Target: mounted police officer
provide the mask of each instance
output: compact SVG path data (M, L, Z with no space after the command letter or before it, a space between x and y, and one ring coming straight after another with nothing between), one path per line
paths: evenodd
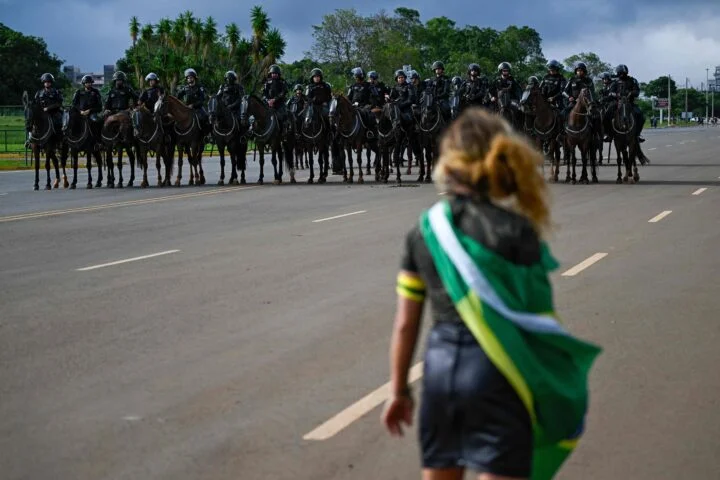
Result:
M315 68L310 72L311 82L307 87L305 94L309 102L316 106L321 107L320 113L324 122L328 122L327 118L329 109L329 103L332 98L332 90L330 85L323 80L323 73L319 68Z
M95 139L99 141L102 124L98 115L102 110L103 106L100 92L97 88L93 87L94 81L92 75L84 75L81 80L83 87L77 90L74 95L72 101L72 107L76 109L81 115L88 117L91 132Z
M276 112L282 132L286 126L286 110L285 106L288 90L289 88L286 81L282 77L282 71L278 65L274 64L268 68L268 76L263 87L263 98L270 108Z
M62 127L62 111L63 97L61 92L53 86L55 81L53 74L45 73L40 78L43 88L37 90L33 99L33 103L39 105L43 110L49 114L55 130L57 134L61 133ZM32 118L26 118L26 126L27 136L29 140L32 127Z
M154 106L159 99L160 95L164 94L164 89L160 85L159 77L155 73L151 72L145 77L145 81L150 86L142 92L138 101L139 105L143 106L153 112Z
M452 89L451 79L444 74L445 69L442 61L435 61L432 66L432 69L435 73L435 77L432 81L430 88L434 96L440 107L442 114L447 124L451 120L450 97Z
M600 76L603 85L600 91L600 103L603 114L602 118L603 122L604 137L603 142L610 142L612 139L612 129L611 122L612 116L608 114L608 112L614 98L611 94L611 88L613 80L612 75L608 72L603 72Z
M186 84L179 88L177 94L177 98L181 100L188 106L192 108L197 112L203 133L207 136L210 132L210 128L208 116L204 106L206 99L206 95L204 87L198 83L197 74L193 68L187 68L184 73Z
M563 113L563 118L567 119L569 113L575 105L578 97L583 89L586 88L592 93L594 99L594 83L587 73L587 68L584 62L577 62L574 66L574 72L575 74L566 85L563 94L568 100L568 104Z
M420 80L420 76L416 70L411 70L408 74L408 79L410 80L410 84L414 87L415 91L416 98L416 102L419 102L422 95L426 87L426 83Z
M511 73L512 67L509 62L503 62L498 65L498 71L499 75L495 79L490 85L489 92L491 96L490 102L497 103L499 91L506 90L509 94L510 100L514 103L514 107L516 108L522 96L522 89L518 82L514 78Z
M545 75L540 86L542 94L552 106L558 109L562 109L563 105L563 92L567 85L567 80L560 72L563 67L558 61L554 59L547 63L548 74Z
M245 93L244 88L238 81L237 74L231 70L225 73L224 78L224 84L220 86L216 95L226 108L232 112L237 118L239 115L240 106Z
M416 101L414 88L406 82L406 74L403 69L398 69L395 73L396 84L394 86L386 96L386 100L395 103L398 107L401 113L401 123L407 132L412 125L413 118L412 115L412 106Z
M348 88L347 97L352 104L359 109L366 121L369 120L370 109L372 100L370 86L366 80L362 68L357 67L352 70L352 73L355 79L355 83Z
M304 94L304 90L302 84L297 83L293 88L294 95L290 97L286 104L289 111L295 116L296 126L297 131L299 132L299 129L297 129L297 124L300 120L301 112L304 110L307 103L307 99Z
M134 107L138 100L138 98L134 90L126 84L127 78L125 73L121 71L116 71L113 75L112 80L113 84L108 94L104 107L106 115L112 115L122 111L127 111Z
M379 74L375 71L368 72L369 84L371 95L371 103L373 108L380 108L384 105L385 101L385 95L389 93L389 89L383 82L379 81Z
M480 67L477 63L473 63L468 66L468 76L461 88L462 109L463 109L469 106L478 106L485 105L489 87L488 78L481 74Z
M616 67L617 79L611 84L610 91L610 95L614 98L613 105L618 98L624 96L632 106L635 114L637 125L637 133L638 141L642 143L646 140L639 135L643 128L645 119L644 115L638 106L633 101L639 96L640 90L639 85L636 79L628 75L628 67L622 63Z

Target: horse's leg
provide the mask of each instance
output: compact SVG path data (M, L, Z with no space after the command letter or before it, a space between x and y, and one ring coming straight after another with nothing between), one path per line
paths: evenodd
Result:
M165 183L169 181L169 177L166 176L165 180L163 182L162 172L161 159L164 163L166 159L162 154L162 152L157 151L155 155L157 174L157 187L161 187L165 186Z
M220 165L221 169L220 178L218 182L218 186L223 186L225 177L225 142L218 139L217 143L220 160ZM229 153L231 158L232 163L232 153ZM231 180L229 183L232 183L232 177Z
M45 166L47 179L45 188L46 190L50 190L52 189L51 184L51 180L50 161L49 152L50 151L46 150L45 159Z
M197 157L196 166L199 170L199 178L196 173L196 175L199 179L199 185L206 185L206 180L204 174L204 170L202 165L204 149L205 149L205 143L200 143L197 147Z
M175 147L171 145L172 146L163 146L161 150L162 150L162 156L165 167L165 177L163 185L167 186L171 186L171 181L172 173L174 158ZM157 155L161 155L160 153ZM180 184L178 181L178 185Z
M117 188L124 188L124 181L122 171L123 167L123 163L122 161L123 155L125 148L121 143L118 147L118 160L117 164L118 172L118 179L116 184ZM130 150L128 147L128 153ZM132 166L131 169L132 172ZM128 155L129 157L129 152Z
M354 183L354 167L353 165L354 161L353 148L350 140L348 140L345 145L346 154L347 162L349 165L349 177L348 174L348 169L345 165L345 161L343 161L344 170L343 175L343 182Z
M94 156L97 166L97 171L98 179L96 183L96 187L100 188L102 186L103 176L103 160L100 151L94 150L94 149L87 153L88 163L91 163L90 159ZM109 182L110 178L108 176L108 186L110 186Z
M178 171L177 173L175 182L175 186L180 186L181 184L182 175L183 159L183 151L182 147L178 148L177 147L178 161Z
M105 158L105 163L107 167L107 180L106 187L114 188L115 184L114 179L114 165L112 147L110 147L104 152L106 153ZM118 162L118 169L119 167L120 164ZM118 154L119 156L119 149ZM99 154L102 155L102 153Z
M53 183L53 188L59 188L59 181L60 177L59 170L59 163L53 147L48 150L48 156L52 162L55 172L55 180Z
M616 184L622 184L623 182L622 178L621 157L620 149L619 147L617 138L613 141L616 151L617 174Z
M62 154L62 150L60 150L56 149L56 155L59 154L60 156L60 160L62 171L63 183L63 187L67 189L69 186L69 182L68 182L66 170L67 166L67 156Z
M92 181L92 163L91 158L89 153L87 155L86 166L88 177L87 182L87 186L88 190L93 188ZM76 151L74 154L79 156L79 151Z
M590 154L590 146L588 141L581 149L582 170L580 178L580 183L585 184L589 184L587 166L588 162L588 158Z
M73 178L72 182L70 186L70 189L75 189L77 184L78 160L78 156L76 152L75 152L70 151L69 154L71 161L73 172Z
M137 159L141 166L143 173L143 177L140 185L142 189L143 188L147 188L149 185L147 174L148 169L147 152L144 147L137 148ZM158 186L161 186L162 184L160 177L160 172L159 159L156 166L158 171Z
M362 156L364 148L363 149L364 143L360 142L356 150L356 158L358 169L358 184L364 184L364 181L362 165ZM351 162L352 166L352 156L349 155ZM351 172L352 175L352 169Z
M127 187L132 187L134 184L135 177L136 159L134 150L132 145L128 145L127 149L127 153L129 161L130 167L130 178L127 184Z
M400 147L395 149L394 154L394 162L396 170L396 182L398 185L402 183L401 176L401 172L400 168L401 168L402 155L404 148ZM403 145L399 141L398 146Z
M264 161L265 145L257 145L256 147L258 150L259 156L260 174L257 183L260 185L264 184Z
M245 172L247 165L247 151L248 147L247 142L240 143L240 150L238 154L239 167L241 170L240 184L246 184Z
M407 175L411 175L412 173L413 159L417 159L419 163L419 158L413 155L412 146L411 142L409 141L408 140L407 148L408 164L406 173Z
M309 184L313 184L314 182L314 164L313 153L311 148L307 148L306 151L307 155L309 159L309 164L310 174L309 178L307 182Z
M565 153L566 169L566 176L565 183L570 183L571 179L571 162L572 164L574 159L575 153L575 146L568 142L567 152Z

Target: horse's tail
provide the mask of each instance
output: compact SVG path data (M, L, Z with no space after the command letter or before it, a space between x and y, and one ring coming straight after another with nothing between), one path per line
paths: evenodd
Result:
M638 143L637 146L637 155L640 162L643 166L647 164L651 164L649 159L644 153L642 150L640 143Z

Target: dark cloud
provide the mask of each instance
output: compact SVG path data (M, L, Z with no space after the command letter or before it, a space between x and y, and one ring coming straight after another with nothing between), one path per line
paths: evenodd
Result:
M660 63L680 62L687 68L708 63L720 62L720 52L720 30L715 27L720 14L716 13L717 0L543 0L506 0L502 2L484 2L461 0L452 2L420 1L391 4L381 0L366 0L362 3L346 1L305 0L301 2L266 2L263 6L271 17L272 24L283 32L289 42L285 61L297 60L312 44L311 25L320 23L323 15L340 8L355 8L360 14L370 15L383 9L389 13L401 6L418 10L423 21L444 15L456 21L459 26L471 24L502 29L511 24L526 25L536 29L543 39L546 56L558 56L585 51L595 51L613 64L631 57L635 71L650 75L657 71L672 70L673 65L656 65ZM137 15L142 22L156 22L164 16L174 17L184 10L191 10L198 16L213 16L222 30L227 23L236 22L245 36L249 34L249 13L252 2L239 7L236 1L222 0L201 3L191 0L174 0L170 8L166 3L143 0L52 0L38 0L32 3L21 0L0 0L4 23L20 32L45 37L50 50L69 63L78 65L84 70L100 71L103 64L112 63L122 56L129 43L128 23L131 15ZM669 46L674 53L680 48L693 49L679 54L682 58L676 59L655 51Z

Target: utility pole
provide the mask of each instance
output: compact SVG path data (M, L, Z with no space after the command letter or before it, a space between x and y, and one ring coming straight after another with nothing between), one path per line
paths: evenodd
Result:
M707 127L708 119L708 100L709 72L709 68L706 68L706 89L705 91L706 95L705 101L706 99L706 110L705 121Z
M671 77L669 73L668 75L668 126L672 125L671 124Z
M685 89L685 107L684 112L685 110L685 114L687 117L688 107L688 79L686 76ZM688 119L690 118L686 118L686 121L690 120Z

